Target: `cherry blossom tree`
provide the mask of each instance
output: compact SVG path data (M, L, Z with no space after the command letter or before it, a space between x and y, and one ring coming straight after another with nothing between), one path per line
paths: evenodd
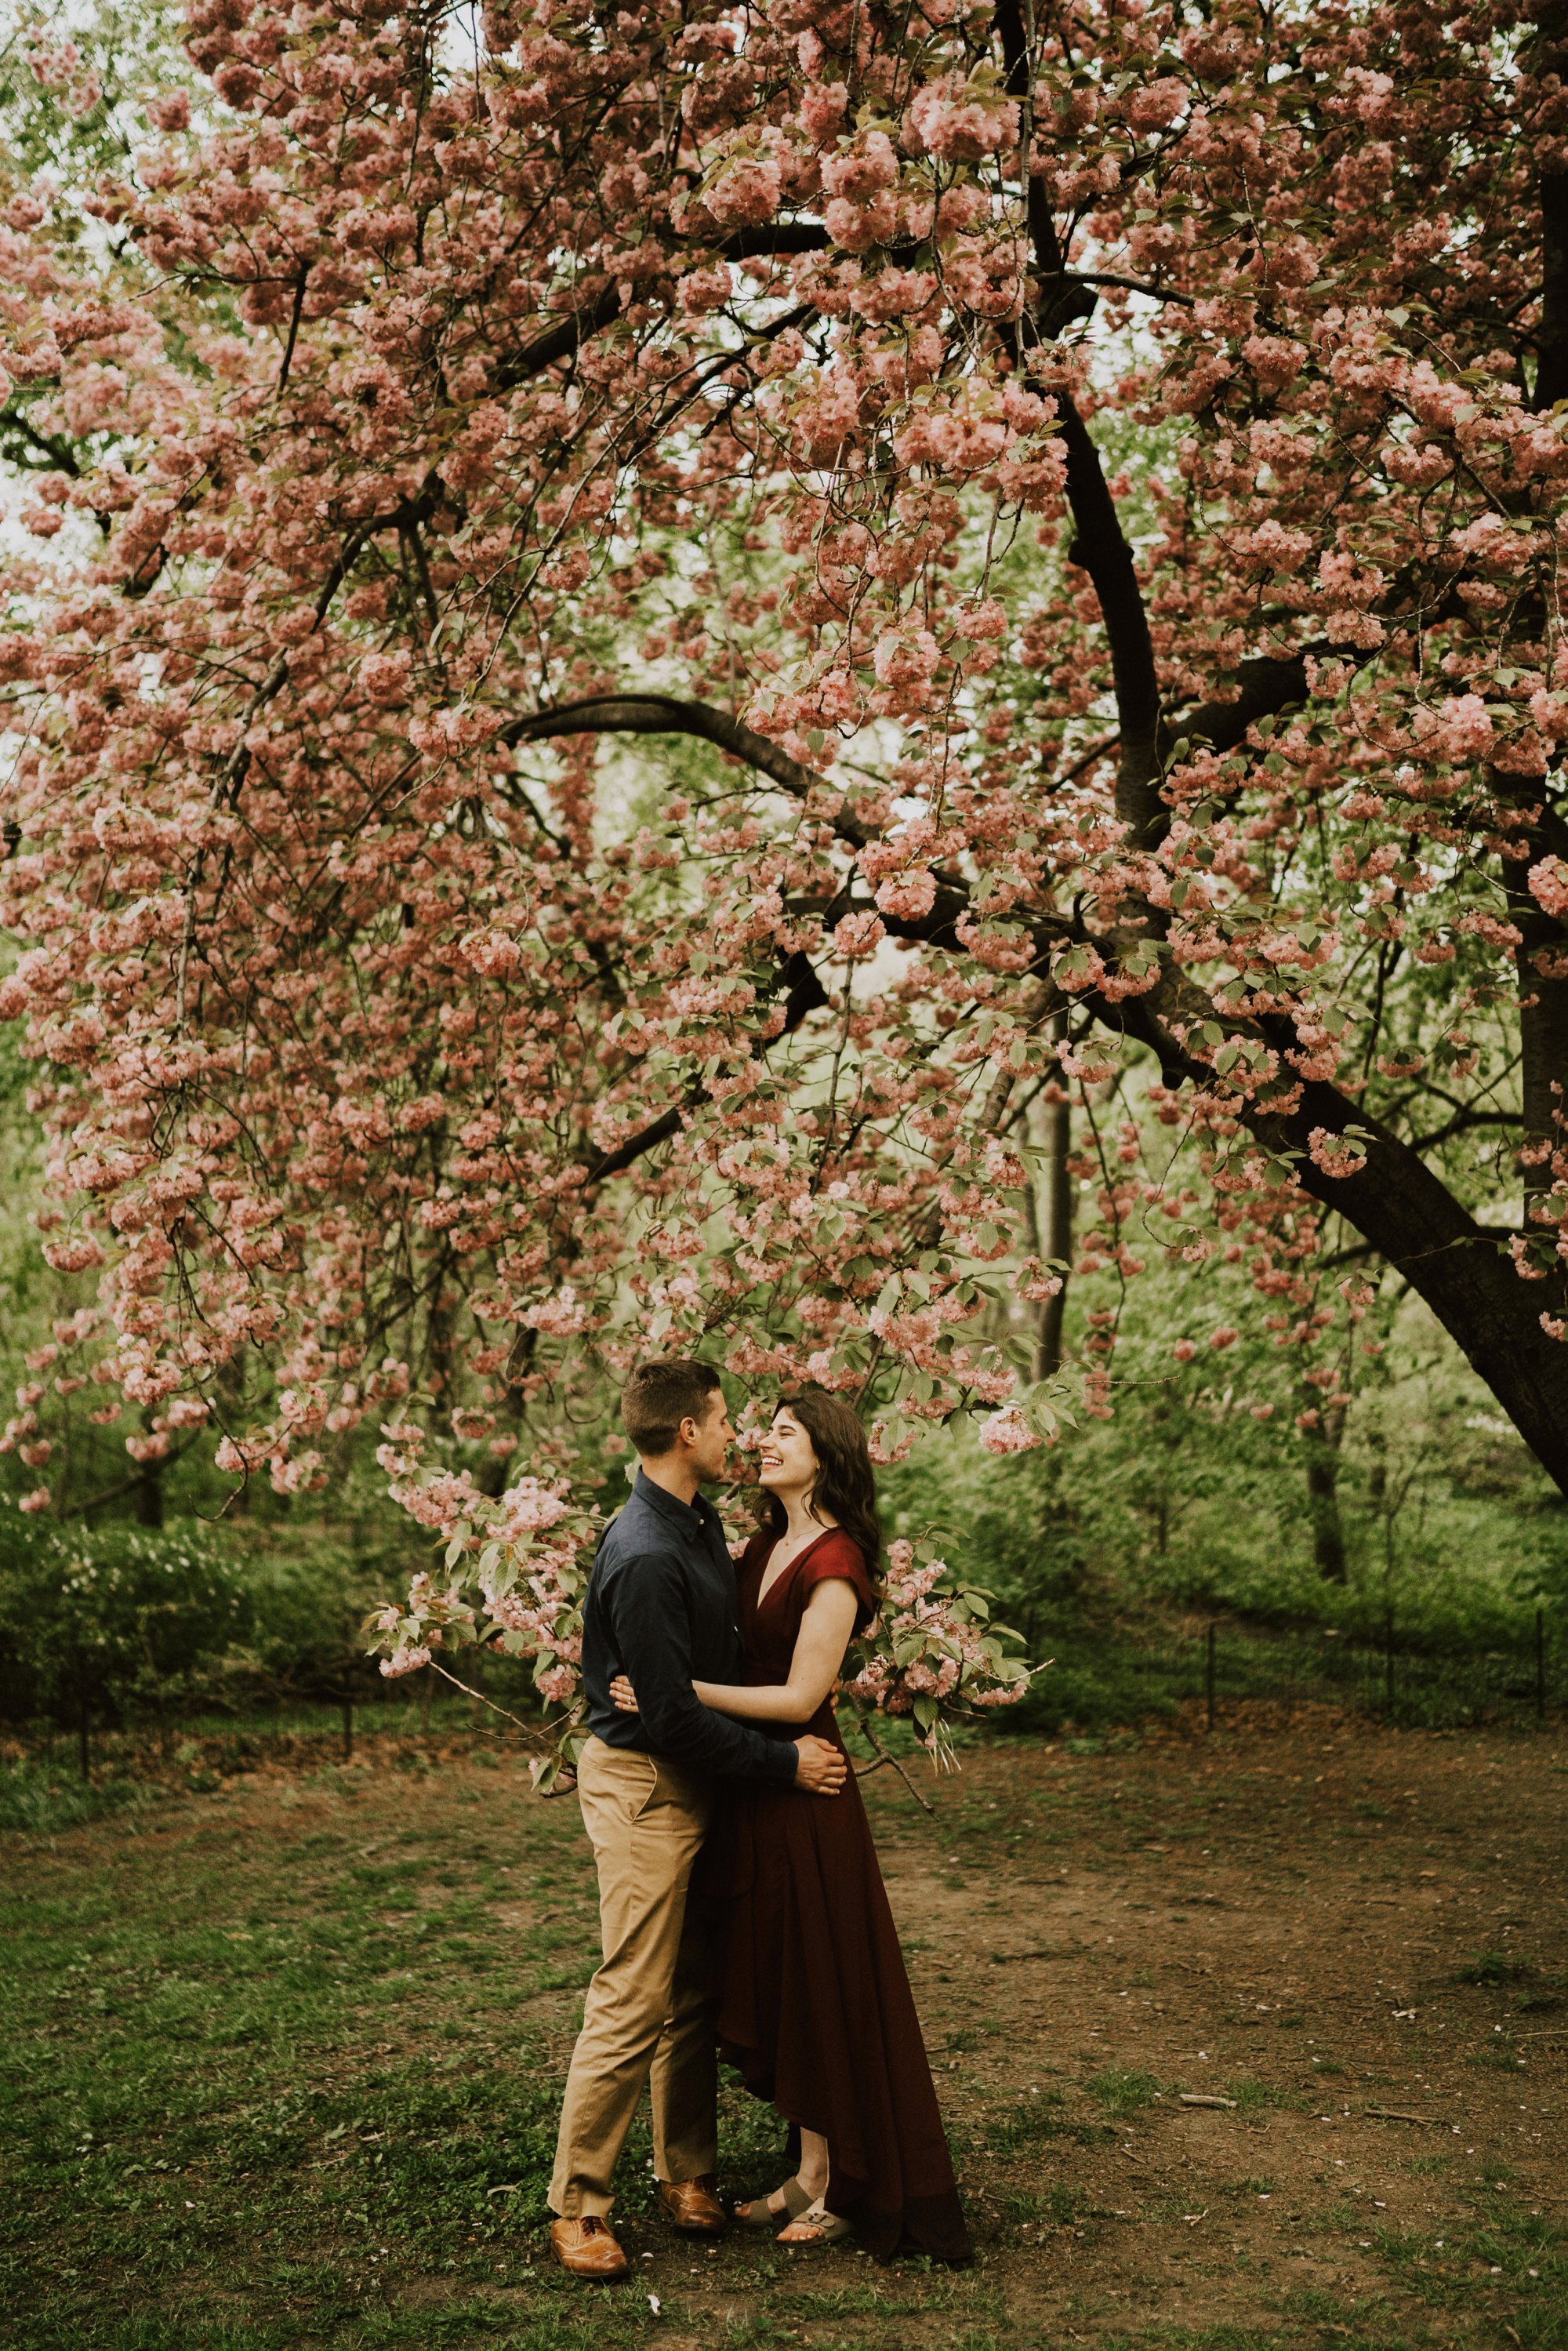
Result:
M1555 590L1568 457L1568 29L1560 6L1211 5L787 0L695 6L196 0L184 36L195 85L152 99L123 168L16 191L0 230L3 432L35 550L7 568L4 920L22 946L0 1012L25 1024L50 1143L47 1255L85 1280L95 1374L162 1447L211 1423L222 1466L298 1491L328 1476L329 1440L369 1423L432 1525L467 1526L523 1439L529 1474L568 1473L596 1378L649 1346L700 1346L748 1380L817 1379L870 1400L890 1454L918 1422L979 1406L998 1451L1042 1430L1007 1326L1080 1270L1104 1277L1081 1363L1088 1409L1110 1408L1121 1291L1156 1249L1192 1265L1197 1348L1205 1262L1245 1263L1318 1416L1379 1263L1418 1290L1557 1482L1568 1489L1568 1175L1560 1108L1568 1017L1568 661ZM1094 1208L1066 1255L1020 1238L1040 1115L1068 1106ZM30 70L88 104L72 44L39 36Z

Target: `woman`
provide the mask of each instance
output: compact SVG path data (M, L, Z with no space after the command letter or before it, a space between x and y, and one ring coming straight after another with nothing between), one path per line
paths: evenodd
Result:
M799 2137L799 2171L770 2196L737 2209L743 2223L777 2230L782 2244L831 2244L852 2234L882 2260L902 2250L961 2262L971 2251L911 1991L859 1789L852 1775L841 1795L825 1801L786 1788L733 1782L709 1851L723 1923L718 2036L723 2052L757 2094L773 2102ZM747 1655L747 1686L693 1684L700 1701L720 1712L810 1732L841 1745L831 1698L850 1640L874 1614L881 1541L870 1453L857 1416L841 1398L812 1390L779 1408L758 1456L768 1516L738 1562L738 1619ZM624 1676L612 1687L617 1704L634 1711L635 1693Z

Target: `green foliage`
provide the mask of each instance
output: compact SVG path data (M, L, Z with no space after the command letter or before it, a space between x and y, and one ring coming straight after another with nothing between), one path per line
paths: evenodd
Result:
M1137 1284L1137 1327L1116 1350L1113 1417L1087 1420L1055 1447L996 1461L961 1425L932 1436L882 1481L887 1531L910 1538L934 1528L957 1570L994 1591L996 1614L1020 1628L1031 1659L1053 1658L1021 1705L996 1717L998 1729L1094 1730L1166 1709L1202 1687L1197 1635L1213 1617L1223 1623L1218 1696L1276 1695L1281 1679L1308 1670L1332 1689L1359 1687L1355 1645L1381 1650L1392 1623L1399 1655L1413 1661L1396 1698L1407 1719L1460 1719L1510 1682L1532 1693L1535 1608L1545 1609L1550 1688L1561 1697L1561 1656L1568 1646L1568 1510L1422 1309L1391 1290L1364 1325L1369 1344L1344 1374L1353 1402L1331 1432L1297 1426L1311 1393L1293 1386L1294 1364L1260 1332L1249 1335L1241 1286L1229 1273L1153 1268ZM1184 1364L1173 1353L1180 1336L1210 1324L1242 1325L1240 1339L1222 1353ZM1103 1291L1080 1280L1078 1316L1098 1306ZM1341 1573L1325 1573L1323 1536L1332 1526ZM1376 1662L1364 1678L1375 1696Z
M1495 1987L1503 1985L1530 1971L1527 1966L1495 1951L1485 1949L1476 1954L1472 1959L1456 1971L1458 1980L1479 1986Z
M245 1637L252 1621L246 1590L235 1560L193 1527L154 1531L112 1524L96 1529L22 1531L0 1564L0 1623L14 1667L40 1711L58 1712L84 1704L96 1713L169 1705L195 1697L216 1662Z
M167 1717L229 1702L320 1689L364 1670L360 1624L374 1587L346 1545L308 1537L283 1549L246 1530L214 1529L193 1520L157 1530L116 1523L73 1529L11 1520L0 1560L0 1688L12 1716Z
M0 1764L0 1833L48 1838L108 1813L141 1811L157 1800L145 1783L121 1776L84 1782L73 1764L62 1764L57 1759L28 1757Z

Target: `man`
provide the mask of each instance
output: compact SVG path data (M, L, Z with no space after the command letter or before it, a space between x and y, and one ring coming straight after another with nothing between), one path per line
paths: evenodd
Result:
M659 2203L679 2230L711 2236L726 2226L716 2190L716 2069L712 2008L704 1986L699 1929L687 1917L687 1885L710 1818L715 1777L758 1777L831 1797L844 1785L844 1759L828 1741L762 1732L710 1710L695 1699L692 1681L740 1682L745 1657L735 1617L735 1575L717 1515L698 1487L723 1475L733 1434L717 1374L699 1362L669 1359L639 1366L622 1394L622 1422L641 1461L631 1499L605 1531L590 1581L583 1611L582 1674L591 1734L579 1760L578 1788L599 1875L603 1963L591 1980L568 2078L550 2194L552 2251L571 2273L599 2281L627 2275L629 2263L607 2222L613 2171L645 2080L651 2084ZM616 1710L609 1686L622 1669L635 1681L638 1712Z

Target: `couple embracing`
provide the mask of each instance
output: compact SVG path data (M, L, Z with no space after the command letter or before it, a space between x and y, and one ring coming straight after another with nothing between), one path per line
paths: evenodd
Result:
M787 2122L793 2174L770 2195L735 2208L736 2220L798 2246L854 2240L881 2259L906 2251L962 2262L971 2252L920 2029L861 1796L839 1735L831 1698L851 1640L876 1611L881 1544L873 1470L861 1422L842 1399L811 1390L779 1408L759 1453L767 1520L736 1564L701 1483L722 1479L734 1435L716 1374L697 1362L669 1360L639 1367L622 1395L623 1422L641 1462L631 1499L605 1531L583 1604L582 1673L591 1733L578 1763L580 1804L598 1867L603 1952L570 2064L549 2199L553 2251L573 2274L601 2281L627 2275L628 2262L609 2224L613 2171L645 2081L651 2087L658 2202L678 2231L714 2237L728 2225L716 2187L716 2055L722 2053Z

